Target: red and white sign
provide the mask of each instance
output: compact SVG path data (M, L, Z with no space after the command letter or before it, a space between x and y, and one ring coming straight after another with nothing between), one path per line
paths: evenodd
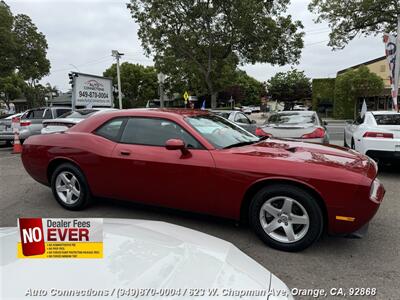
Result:
M95 218L93 219L53 219L31 218L20 218L18 222L20 233L20 241L18 244L18 257L23 258L93 258L101 258L103 253L103 232L102 228L103 220Z

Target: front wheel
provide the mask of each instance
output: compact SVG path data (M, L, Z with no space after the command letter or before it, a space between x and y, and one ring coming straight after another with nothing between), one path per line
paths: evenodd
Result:
M90 202L91 198L88 186L85 177L78 167L70 163L64 163L57 167L53 173L51 179L51 186L53 194L58 203L65 208L69 210L80 210L86 207Z
M295 252L303 250L308 247L317 240L321 236L323 229L323 218L321 210L315 198L303 189L294 186L283 184L277 184L262 188L254 197L250 207L250 221L254 230L261 239L268 245L279 250Z

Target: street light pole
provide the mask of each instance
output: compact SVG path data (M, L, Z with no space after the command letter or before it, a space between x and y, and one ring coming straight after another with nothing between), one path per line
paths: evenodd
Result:
M119 60L122 55L124 55L123 53L119 53L118 50L112 50L112 57L113 55L116 59L117 64L117 74L118 90L119 108L120 109L122 109L122 99L121 84L120 73L120 69Z

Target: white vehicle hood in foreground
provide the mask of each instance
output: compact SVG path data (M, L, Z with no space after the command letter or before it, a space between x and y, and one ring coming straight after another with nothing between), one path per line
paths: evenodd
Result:
M230 243L200 232L163 222L138 220L112 219L104 219L103 233L104 237L104 259L18 259L16 251L20 233L17 228L0 228L1 258L1 299L22 299L29 289L43 289L50 293L51 289L62 290L75 290L79 289L108 290L127 288L182 289L186 288L209 289L218 288L221 293L223 289L242 290L251 290L288 291L286 285L267 270ZM223 296L211 298L214 299L292 299L292 297L255 297ZM170 299L198 299L200 298L187 296L168 297ZM81 299L86 297L53 297L59 299ZM117 299L117 295L106 297L87 297L92 298ZM53 298L48 294L47 298Z

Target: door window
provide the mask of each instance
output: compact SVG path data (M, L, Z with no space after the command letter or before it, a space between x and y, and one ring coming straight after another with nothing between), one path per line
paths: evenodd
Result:
M44 109L35 109L27 112L22 118L25 119L43 119Z
M241 113L237 113L235 117L235 122L247 124L251 124L250 120L245 115Z
M114 141L118 141L121 135L122 130L124 125L126 121L126 118L116 118L118 119L113 119L107 122L100 127L95 131L95 135L96 134L110 140Z
M354 122L354 125L359 125L364 123L364 117L359 116Z
M166 141L170 139L179 139L183 140L188 148L197 149L203 149L202 145L185 130L174 122L165 119L155 118L143 118L135 117L128 120L121 138L121 143L135 144L153 146L165 146Z
M71 111L71 109L56 109L56 118L59 117L64 114Z

